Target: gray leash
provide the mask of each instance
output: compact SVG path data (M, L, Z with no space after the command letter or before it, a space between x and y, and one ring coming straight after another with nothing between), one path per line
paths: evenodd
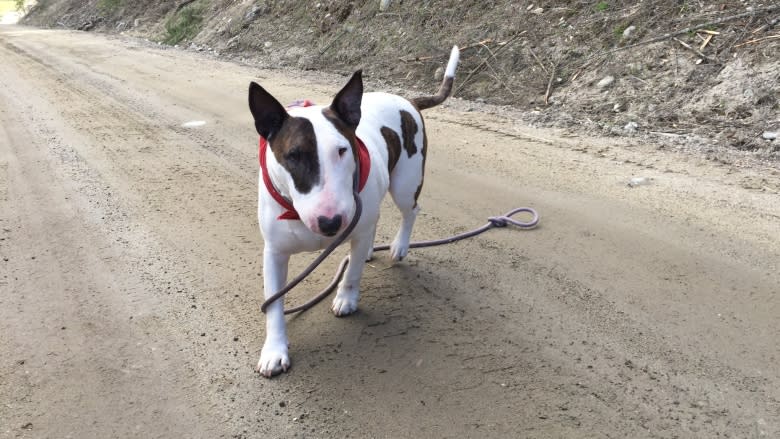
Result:
M538 213L532 208L521 207L512 210L503 215L488 218L488 223L476 229L446 238L435 240L419 241L410 243L409 248L420 248L437 246L452 243L478 235L490 229L506 227L512 225L522 229L531 229L537 225L540 219ZM278 292L266 300L261 306L261 311L265 313L269 305L286 294L306 277L346 239L356 226L362 212L362 204L358 192L354 190L353 195L356 203L355 214L351 222L341 235L332 243L300 274ZM331 282L317 295L302 305L285 310L283 314L291 314L308 310L332 293L347 267L349 262L349 256L346 256L341 262ZM532 214L532 219L527 222L519 221L510 217L521 212L526 212ZM381 245L373 248L373 252L385 251L390 249L390 245Z

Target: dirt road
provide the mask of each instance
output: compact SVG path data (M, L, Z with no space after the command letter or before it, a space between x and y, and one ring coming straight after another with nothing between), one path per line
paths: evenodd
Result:
M271 381L253 373L264 333L261 312L261 243L256 223L256 140L245 98L248 81L258 80L285 102L304 96L325 103L345 78L259 70L135 41L73 32L0 27L0 418L0 437L206 437L478 437L571 438L714 437L767 438L780 436L780 175L776 169L734 167L649 146L577 137L519 126L504 112L467 111L472 104L456 100L427 113L430 143L427 175L415 239L444 236L482 224L486 217L525 204L540 210L543 224L535 231L499 230L451 247L415 251L400 265L379 257L366 269L360 313L336 320L323 305L289 321L293 370ZM335 260L319 271L291 301L300 301L331 275ZM384 243L393 235L398 218L388 203L377 237ZM625 184L633 177L653 177L652 184L631 188ZM294 257L292 272L306 264L311 254ZM203 127L185 128L183 122L205 120Z

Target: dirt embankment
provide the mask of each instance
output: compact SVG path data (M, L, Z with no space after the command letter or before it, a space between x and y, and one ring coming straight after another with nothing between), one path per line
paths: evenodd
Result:
M126 33L170 44L179 44L267 67L287 67L343 72L362 66L371 80L429 89L452 44L463 46L461 77L455 96L519 108L526 122L603 135L631 136L638 142L652 142L668 148L697 150L714 160L730 164L746 156L775 159L780 158L780 141L772 139L780 128L778 113L780 75L778 25L780 4L756 1L680 2L671 0L578 2L480 1L433 0L424 2L323 0L319 2L198 0L190 1L61 0L42 0L25 21L37 25Z

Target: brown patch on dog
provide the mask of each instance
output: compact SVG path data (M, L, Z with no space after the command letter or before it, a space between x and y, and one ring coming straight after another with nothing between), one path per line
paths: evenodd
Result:
M273 137L269 145L276 159L291 175L297 191L304 194L309 192L319 181L319 165L316 136L311 121L305 118L293 117L288 117L278 132Z
M417 207L417 201L422 189L424 181L425 173L425 168L427 153L427 132L425 128L425 124L424 119L422 119L423 125L423 146L421 152L422 158L421 181L416 191L414 196L415 202L415 207Z
M401 121L401 126L403 146L407 153L408 157L412 157L417 151L417 147L415 143L415 138L418 128L417 124L411 113L403 110L400 111Z
M392 172L401 154L401 141L397 133L389 127L383 126L380 131L385 141L388 153L388 171Z

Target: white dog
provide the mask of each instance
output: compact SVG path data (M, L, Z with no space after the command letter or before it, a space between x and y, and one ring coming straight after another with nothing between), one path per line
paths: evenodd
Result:
M286 284L290 254L323 249L349 224L354 214L353 179L357 173L363 210L359 221L350 236L350 262L330 308L336 316L344 316L357 311L360 281L366 260L371 258L381 201L388 190L403 216L401 226L391 246L392 259L399 260L406 256L413 225L419 209L417 202L423 183L427 139L420 111L440 104L450 95L460 52L453 47L443 81L436 95L408 100L388 93L363 93L362 72L357 71L335 97L330 106L299 105L287 109L258 84L252 82L249 88L249 104L258 133L262 136L260 148L261 168L258 216L264 242L263 272L265 298L270 297ZM266 337L256 369L263 375L269 377L288 370L290 366L283 300L279 299L267 308Z

